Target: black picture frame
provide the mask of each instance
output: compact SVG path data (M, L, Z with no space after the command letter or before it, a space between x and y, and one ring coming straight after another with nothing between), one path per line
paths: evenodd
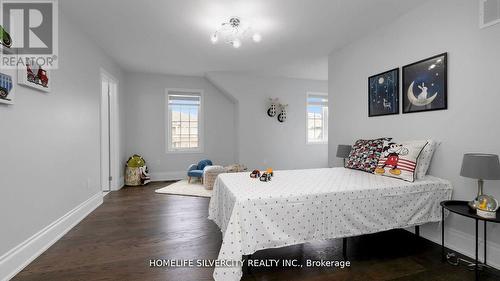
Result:
M447 71L448 53L446 52L416 62L402 67L402 100L403 114L442 110L448 109L447 76ZM417 87L422 91L417 95L414 94L415 87Z
M393 115L397 115L400 113L399 104L399 67L368 77L368 116L371 117ZM380 91L380 90L384 91L386 96L385 99ZM385 89L379 89L378 87L385 87ZM390 105L390 111L388 108Z

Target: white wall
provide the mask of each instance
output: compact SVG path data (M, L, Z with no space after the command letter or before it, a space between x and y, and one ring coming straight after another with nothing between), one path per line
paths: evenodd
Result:
M235 162L235 145L234 103L224 95L203 77L196 77L138 73L126 73L123 85L125 93L125 118L126 152L128 156L138 153L144 157L152 174L153 179L178 179L186 177L187 167L191 164L206 158L210 159L216 164L227 165ZM199 89L204 90L204 149L203 153L166 153L165 88L176 88Z
M324 144L306 144L306 95L307 91L327 93L327 81L295 79L289 78L256 76L223 72L209 72L206 77L224 93L233 97L237 105L237 151L239 162L245 165L250 169L263 169L269 167L276 169L290 169L326 167L328 163L328 146ZM270 97L279 98L281 103L288 104L287 113L287 120L283 123L278 122L276 118L267 117L267 112Z
M481 31L478 27L478 1L464 0L438 0L427 3L374 33L331 54L329 58L329 84L331 116L330 127L329 162L339 164L341 160L334 158L337 144L353 143L355 139L382 136L391 136L400 140L407 140L432 138L443 142L436 153L429 174L451 180L454 186L454 199L468 200L472 199L476 191L476 183L471 179L464 178L459 176L462 155L467 152L500 153L498 120L500 120L500 87L498 87L500 54L500 24ZM448 110L368 118L367 99L367 78L374 74L423 59L443 52L448 52ZM473 221L452 215L446 222L449 246L467 254L473 254ZM489 261L500 267L500 226L489 224ZM439 241L439 228L436 223L422 228L423 235L434 241ZM488 181L485 187L486 192L500 198L499 182Z
M19 259L19 254L35 254L26 250L40 251L39 242L42 248L45 242L40 235L49 240L55 238L39 231L51 225L50 231L58 231L57 226L51 224L90 199L96 198L96 204L102 202L99 161L100 157L99 121L100 89L100 68L103 68L121 80L122 76L120 69L78 29L61 14L59 21L59 69L51 73L52 92L46 93L23 87L15 83L13 88L16 92L15 104L8 106L0 104L0 146L1 150L0 173L0 281L14 268L30 256ZM3 72L13 75L14 81L18 81L16 71L4 70ZM68 223L67 219L74 219L69 215L63 223ZM71 213L72 216L85 214ZM30 237L38 239L28 241ZM21 244L24 248L15 248Z

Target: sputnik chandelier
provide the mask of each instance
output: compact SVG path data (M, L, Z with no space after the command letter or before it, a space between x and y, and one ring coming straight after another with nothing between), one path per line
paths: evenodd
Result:
M220 41L227 43L231 45L235 48L239 48L242 44L242 40L246 39L246 38L251 36L252 40L257 43L261 41L262 37L259 33L253 31L251 27L248 23L243 21L237 17L232 17L228 21L221 24L220 28L213 33L211 37L211 43L215 44Z

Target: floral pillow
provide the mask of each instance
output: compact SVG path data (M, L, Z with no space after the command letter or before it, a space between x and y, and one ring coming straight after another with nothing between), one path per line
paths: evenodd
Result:
M378 161L383 151L384 141L389 141L393 138L378 138L380 139L364 140L357 140L353 146L348 158L347 159L346 168L360 170L368 172L373 173L377 167Z
M394 142L385 141L383 149L382 157L378 160L378 164L375 170L375 174L387 176L396 178L411 182L415 181L416 175L417 164L419 156L428 142L426 141L416 141L396 143Z

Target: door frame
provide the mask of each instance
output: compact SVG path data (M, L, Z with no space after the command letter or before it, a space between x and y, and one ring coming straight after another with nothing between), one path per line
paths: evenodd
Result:
M112 191L119 190L121 186L119 151L119 137L118 98L119 82L114 76L102 68L100 70L100 83L101 87L100 102L100 181L101 191ZM104 80L111 82L115 89L110 89L108 83L108 97L106 97L102 90L103 90L102 84ZM110 179L108 184L103 183L104 177L109 177ZM108 133L104 132L107 127L108 129ZM103 114L107 114L106 118ZM107 121L107 125L103 123ZM107 153L108 157L104 157Z

